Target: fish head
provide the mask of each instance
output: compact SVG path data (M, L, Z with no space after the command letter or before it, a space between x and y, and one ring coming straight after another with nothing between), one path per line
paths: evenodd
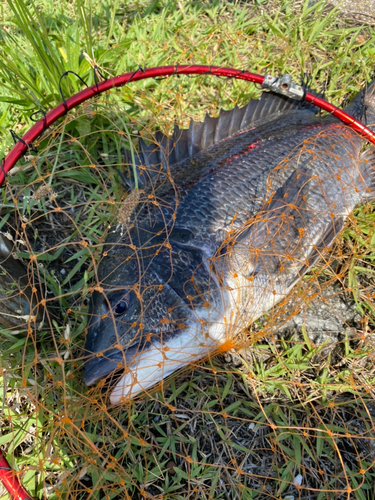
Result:
M92 294L90 308L90 317L86 342L86 349L89 358L85 365L84 378L86 384L91 385L107 377L111 379L115 371L121 370L123 375L110 396L113 403L129 398L159 382L176 370L209 355L222 341L225 329L224 313L225 309L225 295L215 274L205 260L202 252L198 249L186 247L162 236L150 237L150 231L137 228L126 241L114 245L112 250L108 252L100 268L100 283ZM136 239L137 233L138 245L128 243Z

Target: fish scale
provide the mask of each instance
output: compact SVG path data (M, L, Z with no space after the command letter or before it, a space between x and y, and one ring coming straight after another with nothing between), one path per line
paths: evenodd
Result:
M271 139L263 141L262 146L245 156L241 156L226 166L209 175L196 184L187 195L181 200L177 212L177 226L194 231L194 241L198 244L209 244L212 240L211 234L224 229L236 229L241 226L260 209L264 202L267 191L267 182L269 174L289 153L290 160L292 159L290 151L296 148L293 155L298 156L300 143L315 136L322 129L326 128L324 121L321 127L307 130L290 136L289 144L285 147L272 154L272 150L277 146L277 142ZM274 179L273 189L277 189L284 180L282 176ZM356 135L352 132L352 154L354 154L357 141ZM230 203L223 204L224 196L226 201L230 198ZM344 148L334 154L342 155ZM248 143L247 137L243 137L243 142ZM327 148L331 141L327 139ZM344 127L335 126L340 130ZM196 200L199 200L198 209Z
M346 218L360 202L374 197L374 162L372 149L362 153L363 140L354 132L331 117L316 117L312 108L285 97L264 92L259 100L251 100L247 106L220 113L218 118L206 117L203 123L191 122L188 130L175 129L170 139L159 132L155 134L157 144L148 144L141 139L135 167L139 184L144 193L129 222L120 232L112 232L106 241L98 272L102 290L92 293L86 348L88 359L85 365L84 380L91 385L121 368L125 372L111 394L113 404L129 398L161 380L181 367L210 355L285 297L294 285L332 243L342 228ZM359 94L347 109L356 118L375 122L374 83Z

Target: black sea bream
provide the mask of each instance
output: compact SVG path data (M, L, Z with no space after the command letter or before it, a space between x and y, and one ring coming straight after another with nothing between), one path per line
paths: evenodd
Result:
M84 375L85 383L91 385L121 369L123 374L112 391L111 401L115 403L130 398L158 382L179 368L211 355L281 300L314 263L342 229L345 219L357 205L373 197L374 165L372 148L362 153L365 142L353 131L331 116L317 117L314 108L272 93L263 93L259 100L252 100L247 106L220 113L218 118L207 117L203 123L191 123L188 130L175 129L173 139L156 133L156 145L148 145L141 140L137 162L138 176L142 191L139 203L122 231L110 232L98 270L99 283L92 296L86 348L88 355ZM354 117L371 126L375 121L374 83L359 94L347 109Z

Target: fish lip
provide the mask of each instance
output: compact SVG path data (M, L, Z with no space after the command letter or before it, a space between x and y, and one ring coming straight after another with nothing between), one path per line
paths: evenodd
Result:
M147 350L149 342L142 342L141 340L125 347L121 350L117 349L112 349L104 354L98 355L98 353L86 351L90 357L84 366L83 380L88 387L104 379L116 371L124 371L127 365L131 365L135 357L141 348Z
M129 346L124 346L122 350L116 349L111 349L98 355L98 353L86 350L86 353L89 358L86 362L84 366L83 380L87 386L91 386L107 377L116 371L120 372L125 371L127 366L132 366L140 353L153 347L153 342L144 339L140 339ZM173 332L178 334L181 333L181 329L177 329Z
M124 364L124 355L122 351L117 350L112 353L108 355L104 356L98 356L94 353L90 353L93 357L86 362L84 368L83 379L86 385L90 386L101 380L109 375L119 368L119 364Z

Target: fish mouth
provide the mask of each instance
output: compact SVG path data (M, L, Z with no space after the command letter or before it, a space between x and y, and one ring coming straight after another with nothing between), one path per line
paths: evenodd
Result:
M85 363L83 377L84 381L87 386L93 385L103 379L116 372L124 371L127 364L131 364L133 360L140 348L140 343L137 342L136 344L125 348L123 350L115 349L110 350L108 353L102 354L90 353L92 357Z
M220 335L211 336L196 325L191 324L184 329L178 330L166 340L161 343L160 341L140 343L127 347L122 350L114 349L100 356L96 354L85 363L83 379L86 385L90 386L108 377L111 390L110 400L112 404L122 403L128 401L138 394L157 384L177 370L195 363L208 356L220 345Z
M109 375L115 371L120 368L120 363L122 363L124 358L123 353L116 351L112 356L108 356L94 357L85 363L83 377L85 384L88 386L94 385L96 383Z

